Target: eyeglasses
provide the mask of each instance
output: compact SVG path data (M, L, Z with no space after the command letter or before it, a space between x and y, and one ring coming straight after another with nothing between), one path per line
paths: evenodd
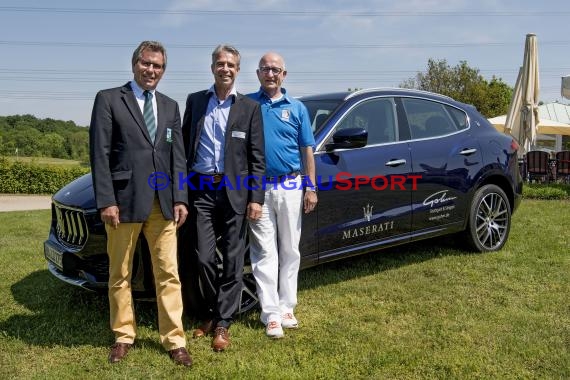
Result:
M270 67L262 66L264 67L259 67L259 71L264 74L268 74L270 72L274 74L274 75L278 75L284 71L282 68L274 67Z
M151 68L156 71L159 71L163 69L164 67L164 65L155 63L149 61L139 60L140 64L146 69L150 69Z

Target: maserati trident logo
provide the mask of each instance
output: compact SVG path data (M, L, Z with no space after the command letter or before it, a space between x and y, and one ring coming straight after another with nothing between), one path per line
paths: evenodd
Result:
M369 203L367 205L362 207L364 218L364 222L358 222L356 227L342 230L342 240L358 238L366 239L368 235L384 234L394 229L394 220L388 220L383 222L377 223L370 223L372 219L373 215L373 210L374 206Z
M374 206L370 206L370 204L367 204L366 207L363 207L364 217L366 220L367 221L371 221L372 215L372 211Z

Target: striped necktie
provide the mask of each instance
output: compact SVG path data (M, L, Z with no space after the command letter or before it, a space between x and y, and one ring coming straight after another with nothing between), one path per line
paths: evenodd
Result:
M145 123L150 136L152 141L154 142L156 133L156 125L154 113L152 104L152 100L153 94L149 91L144 91L145 101L144 106L144 110L143 114Z

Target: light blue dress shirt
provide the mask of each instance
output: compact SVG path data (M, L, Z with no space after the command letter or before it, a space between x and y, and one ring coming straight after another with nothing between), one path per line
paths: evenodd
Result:
M224 173L224 157L225 137L229 113L237 92L234 87L229 95L224 101L220 101L215 92L214 85L207 91L210 95L205 117L203 130L201 132L194 165L191 170L200 173L205 174Z

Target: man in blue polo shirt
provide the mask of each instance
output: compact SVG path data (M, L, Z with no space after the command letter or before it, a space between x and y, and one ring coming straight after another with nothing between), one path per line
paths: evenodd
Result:
M294 309L297 303L297 280L300 261L299 243L301 232L302 210L306 213L313 211L317 203L315 168L313 149L315 144L307 109L301 102L289 96L281 85L287 74L283 57L273 52L268 52L262 57L257 70L257 74L261 87L259 91L248 96L261 103L265 140L266 175L265 182L265 198L261 218L255 221L250 221L250 254L253 273L256 280L258 294L262 310L261 319L266 326L266 334L272 338L284 337L283 328L298 328L298 322L294 314Z

